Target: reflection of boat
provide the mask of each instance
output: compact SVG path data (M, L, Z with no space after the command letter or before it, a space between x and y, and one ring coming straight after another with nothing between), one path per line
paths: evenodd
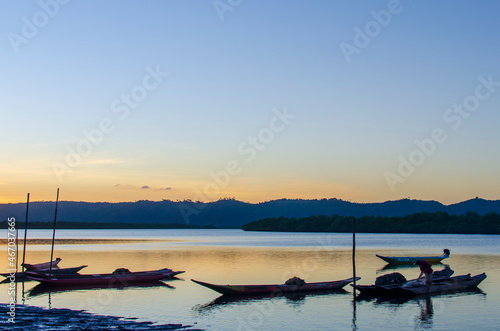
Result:
M192 279L192 281L206 287L223 294L232 295L243 295L264 294L279 295L283 293L291 293L316 291L335 290L341 289L349 283L353 282L353 278L348 279L328 282L306 283L302 285L287 285L283 284L269 285L217 285L203 282ZM360 279L360 277L356 277L356 281Z
M409 281L403 284L395 285L351 285L362 294L374 296L409 295L432 294L438 293L442 294L452 292L458 292L477 287L486 277L485 272L476 276L464 275L447 278L435 279L429 288L424 284L414 281Z
M253 304L257 300L270 300L275 298L286 299L288 303L295 304L299 304L303 302L306 297L312 296L335 295L350 294L342 288L337 290L318 291L310 292L294 292L275 294L237 295L239 296L225 295L221 295L209 303L195 306L194 309L200 313L209 311L219 306Z
M382 256L377 254L375 255L390 264L394 264L399 265L399 264L406 265L412 265L418 260L425 260L431 264L436 264L441 263L442 260L448 258L450 254L450 252L448 249L444 249L442 255L440 256L431 256L409 257L394 257Z
M375 299L374 304L394 304L399 305L404 304L408 302L412 302L443 295L450 297L458 297L472 295L487 295L479 287L473 287L459 292L437 293L426 294L412 295L392 295L372 296L360 294L356 297L356 301L369 301Z
M381 272L388 270L393 270L409 268L418 268L418 265L408 264L393 264L389 263L385 265L380 269L376 271L378 272L376 273Z
M125 286L129 284L136 283L158 281L162 279L174 277L175 275L185 272L183 271L174 271L166 268L161 270L138 272L122 272L107 274L96 274L74 275L58 275L50 277L48 275L44 275L33 273L29 273L28 277L33 280L38 281L43 284L57 286L92 285L120 285Z
M65 286L63 285L55 287L50 285L43 284L39 284L35 286L29 291L28 295L31 297L40 295L48 293L54 293L70 291L81 290L89 290L112 289L134 288L153 287L157 287L174 288L174 287L158 280L153 282L148 282L136 283L127 285L119 284L111 284L102 286L96 285L83 285Z
M26 270L30 271L39 270L50 269L50 265L52 264L52 269L57 268L58 263L61 261L61 258L55 258L57 259L51 262L50 262L35 264L30 264L24 263L20 265L27 269Z
M9 273L4 273L0 274L0 275L8 278L2 282L10 282L12 278L16 281L21 281L32 280L27 277L29 274L33 275L35 274L48 275L50 271L52 275L70 274L71 275L77 274L80 270L88 266L85 265L81 265L83 266L68 268L60 268L49 270L51 269L44 269L25 272Z

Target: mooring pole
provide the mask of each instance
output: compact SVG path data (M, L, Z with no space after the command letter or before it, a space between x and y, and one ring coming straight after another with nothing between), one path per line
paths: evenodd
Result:
M23 257L22 264L21 264L23 267L22 271L24 272L25 271L24 262L25 264L26 248L27 235L28 223L28 219L29 203L30 193L27 193L27 198L26 213L24 234L23 247Z
M357 218L353 217L353 226L352 247L352 257L353 275L353 280L354 278L353 284L356 285L356 273L355 256L356 242L355 238L356 230L356 219ZM355 289L354 292L355 294Z
M16 246L15 251L16 269L16 274L18 271L18 256L19 258L18 247L19 236L18 233L18 224L15 224L16 234L15 240ZM16 287L16 292L17 290L17 285Z
M356 229L356 219L357 218L353 217L353 224L352 251L352 255L353 277L353 281L354 287L356 284L356 272L355 255L356 243L355 239ZM358 329L356 323L357 316L356 307L356 288L353 288L353 302L352 300L353 310L352 327L353 331L357 331Z
M53 253L54 251L55 233L56 229L57 211L59 195L59 187L57 190L56 206L55 209L55 214L53 228L53 234L51 251L51 255L49 263L50 263L49 276L49 278L51 278Z

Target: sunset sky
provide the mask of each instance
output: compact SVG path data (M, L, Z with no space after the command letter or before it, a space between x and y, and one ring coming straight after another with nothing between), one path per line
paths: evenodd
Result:
M358 202L374 202L407 198L454 203L478 196L487 199L500 199L500 62L500 3L496 1L249 1L240 0L178 1L96 1L5 1L0 15L2 42L0 56L0 134L0 203L25 201L28 191L32 200L54 200L58 186L61 190L60 199L79 201L194 200L213 201L226 196L251 203L282 198L336 198Z

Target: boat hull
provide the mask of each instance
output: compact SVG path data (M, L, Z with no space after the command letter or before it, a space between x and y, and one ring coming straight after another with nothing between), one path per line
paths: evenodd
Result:
M101 274L79 275L57 275L50 277L47 275L38 275L40 274L29 273L28 277L43 284L55 286L77 286L82 285L119 286L121 285L126 286L130 284L145 282L150 282L159 281L166 278L171 278L185 271L173 271L169 269L160 269L162 270L139 272L135 272L116 274Z
M439 264L444 259L449 257L447 256L432 256L410 257L392 257L382 256L377 254L375 255L390 264L395 265L412 265L418 260L426 260L428 263L433 264Z
M360 291L361 294L373 296L381 296L404 295L409 296L413 295L447 293L465 291L476 287L486 278L486 274L482 273L475 276L465 275L457 276L444 279L440 279L435 281L431 284L430 288L424 285L409 287L398 285L379 286L375 285L352 285L356 290ZM415 281L411 281L404 284L407 284Z
M483 273L472 277L468 275L453 277L443 281L439 282L433 283L430 288L426 286L411 287L407 288L402 287L395 290L398 293L404 295L410 295L429 294L442 293L457 292L466 290L477 287L486 277L486 273Z
M305 292L318 291L337 290L341 289L354 280L353 278L343 280L327 282L307 283L303 285L286 285L282 284L268 285L217 285L199 281L192 279L193 282L211 289L222 294L229 295L246 295L269 294L274 294L278 295L284 293L292 293ZM361 279L358 276L356 280Z

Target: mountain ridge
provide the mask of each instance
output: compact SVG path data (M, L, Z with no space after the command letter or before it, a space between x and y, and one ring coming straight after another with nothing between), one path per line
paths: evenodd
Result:
M255 203L249 203L231 199L224 199L213 202L177 201L166 200L160 201L141 200L134 202L120 202L116 203L102 202L60 201L58 207L58 221L75 222L130 223L182 223L203 226L211 225L222 228L239 228L243 225L259 219L273 217L306 217L316 215L364 216L404 216L420 212L431 212L444 211L450 214L460 215L469 212L475 212L482 215L492 212L500 213L500 200L471 199L448 205L432 200L402 199L371 203L358 203L332 198L330 199L281 199ZM30 202L29 221L40 222L53 222L55 202L45 201ZM25 221L26 203L14 203L12 204L0 204L0 212L2 218L15 217L17 221Z

